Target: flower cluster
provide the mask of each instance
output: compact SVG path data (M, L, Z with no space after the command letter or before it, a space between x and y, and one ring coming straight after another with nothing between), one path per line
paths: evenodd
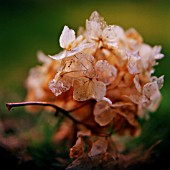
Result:
M76 144L70 151L71 157L79 157L83 152L84 145L82 139L85 136L99 135L100 137L111 129L112 133L116 132L120 134L130 133L132 135L137 135L140 129L137 118L145 116L146 111L154 112L159 105L161 98L160 88L163 86L163 76L158 78L152 75L154 72L154 67L159 59L165 57L160 52L162 47L158 46L152 47L144 42L140 34L132 27L126 31L118 25L107 25L106 21L95 10L87 21L85 28L80 28L76 36L74 30L65 25L59 40L60 45L63 50L61 53L54 55L48 57L41 53L39 57L43 65L32 69L27 80L28 95L26 100L43 101L47 101L53 103L66 110L71 110L86 102L88 103L71 113L75 118L82 122L86 122L86 128L79 127L78 138ZM93 146L89 152L90 155L96 154L95 145L103 145L101 153L106 152L107 148L105 139L94 139Z

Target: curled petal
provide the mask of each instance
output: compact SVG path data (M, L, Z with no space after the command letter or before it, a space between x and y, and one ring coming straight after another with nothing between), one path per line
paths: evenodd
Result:
M139 93L143 92L142 91L142 90L139 80L139 75L135 75L134 79L133 80L136 88Z
M140 59L132 55L130 55L128 59L128 63L127 67L130 74L135 74L139 73L138 64L138 60Z
M67 52L68 51L64 50L63 51L58 54L57 54L53 56L49 55L49 57L55 60L61 60L67 56Z
M74 30L70 29L69 28L68 26L64 26L64 28L61 35L59 39L60 45L61 47L66 49L70 47L69 46L75 39L75 34Z
M70 149L70 158L77 158L81 156L83 154L84 150L84 146L85 146L83 141L81 137L78 137L78 138L75 145Z

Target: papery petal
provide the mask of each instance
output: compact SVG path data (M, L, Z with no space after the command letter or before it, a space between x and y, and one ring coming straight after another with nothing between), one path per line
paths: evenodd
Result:
M68 26L64 26L64 28L61 35L59 39L60 46L63 48L66 48L67 49L71 43L75 40L75 31L71 29L70 30Z
M63 51L58 54L57 54L53 56L49 55L49 57L55 60L61 60L67 56L67 52L68 51L64 50Z
M128 59L128 63L127 67L130 74L135 74L139 73L138 64L138 60L140 59L132 55L130 55Z
M149 101L148 100L146 97L147 96L142 95L130 95L125 97L129 98L133 103L140 105Z
M88 21L87 19L86 24L86 37L88 41L94 41L95 39L95 41L99 40L100 36L101 38L102 31L101 26L98 22L94 21Z
M97 100L97 101L102 100L103 96L104 97L106 93L106 88L105 84L101 82L96 80L92 80L88 78L82 78L74 81L74 86L73 97L74 99L79 101L83 101L93 98Z
M156 81L159 89L161 89L163 85L164 81L164 75L158 78L157 79Z
M100 60L96 63L95 68L95 69L98 75L98 80L99 80L105 83L105 84L109 84L113 82L115 79L117 74L117 70L114 66L109 64L106 60Z
M103 30L102 34L102 38L105 44L106 44L112 47L117 47L118 40L122 37L124 36L124 32L122 28L118 26L114 25L110 25L108 26Z
M140 57L141 55L141 60L142 66L145 70L146 69L149 67L150 64L151 66L155 64L155 60L153 55L153 51L151 47L150 46L146 44L142 44L140 47L139 52Z
M106 101L102 100L102 101L96 103L94 110L94 114L93 112L95 119L95 120L100 126L104 126L108 124L112 121L114 116L114 112L112 110L110 106L110 105L111 104Z
M64 59L62 63L63 67L63 72L68 74L67 75L67 76L74 77L79 77L86 76L88 77L94 73L94 67L93 69L94 61L94 57L91 55L90 55L83 53L77 53L77 54L71 57L67 58Z
M85 145L81 137L78 137L78 138L75 145L70 149L70 158L77 158L81 156L83 154Z
M106 23L103 17L101 17L97 11L96 11L92 12L92 13L89 20L92 21L98 22L101 26L102 30L104 27L105 29Z
M89 78L82 78L74 81L74 85L73 98L78 101L84 101L89 99L92 98L93 94L94 96L94 85L93 81L88 79Z
M94 98L98 101L102 100L103 98L106 94L106 87L105 83L104 83L100 81L93 80L94 86L94 93L93 98Z
M161 54L160 52L162 48L161 46L154 46L153 49L154 57L156 60L161 59L164 57L164 54Z
M63 77L63 78L53 79L53 80L49 82L49 89L57 96L64 92L68 91L72 85L73 80L71 78L64 76Z
M139 93L143 92L142 91L142 90L139 80L139 75L135 75L134 79L133 80L136 88Z
M92 157L97 155L106 153L108 146L108 142L105 138L101 138L99 139L93 143L92 147L89 153L88 154L89 157Z
M96 45L93 43L87 43L83 42L78 45L78 46L67 51L67 55L65 56L69 57L75 55L80 52L83 52L83 50L88 49L89 47L89 49L94 47Z
M161 100L161 94L159 90L158 85L156 81L148 83L145 85L144 84L143 93L144 95L150 99L150 101L151 101L149 106L148 107L149 110L153 112L156 110L159 105L159 104Z
M151 98L155 95L156 95L158 91L159 91L157 82L155 80L154 82L150 82L144 85L143 90L143 94L150 99Z
M132 103L122 102L117 102L113 104L109 107L114 108L120 108L126 106L132 106Z

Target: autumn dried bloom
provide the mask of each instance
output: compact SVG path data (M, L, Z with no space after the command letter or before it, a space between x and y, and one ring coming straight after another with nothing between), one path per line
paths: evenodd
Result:
M76 120L83 122L82 126L78 126L77 137L77 142L70 150L70 157L77 158L81 156L84 152L85 141L84 138L88 137L91 142L88 153L89 157L90 156L106 153L109 147L110 143L106 138L111 134L115 133L119 135L129 134L133 136L139 134L140 130L138 118L145 117L148 111L153 112L157 109L161 100L161 95L160 90L163 84L163 76L159 77L153 76L154 70L154 66L158 64L158 60L164 57L160 52L162 47L158 46L152 47L144 42L142 37L133 27L126 31L118 25L108 25L104 19L95 10L86 21L85 28L80 28L76 36L75 31L66 26L64 28L59 39L60 47L64 49L59 54L46 56L42 53L37 54L42 65L35 68L31 69L30 74L27 80L27 85L28 93L26 101L44 101L53 103L65 110L71 110L75 109L71 114ZM67 120L67 126L73 127L73 123ZM70 136L70 131L62 134L66 136ZM82 108L78 106L83 105ZM56 140L58 139L56 133Z

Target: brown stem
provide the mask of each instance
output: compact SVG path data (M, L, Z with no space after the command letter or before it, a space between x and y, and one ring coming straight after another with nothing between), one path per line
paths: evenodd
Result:
M79 121L70 115L69 112L73 112L73 111L77 110L87 104L89 102L84 103L78 107L69 111L67 111L59 107L54 104L46 102L14 102L12 103L6 103L6 107L7 107L9 111L13 108L15 107L26 106L30 105L49 106L54 108L55 110L56 108L56 111L60 112L70 119L76 124L80 124L85 126L88 129L92 131L92 133L96 134L96 130L91 126L83 122ZM105 137L109 135L107 134L101 134L103 133L99 134L99 136Z
M45 102L16 102L12 103L6 103L6 107L7 107L9 111L13 108L16 107L25 106L32 105L47 106L54 107L52 108L56 109L56 111L63 113L66 117L70 118L73 122L81 124L80 123L82 122L80 122L74 118L68 113L70 111L67 111L51 103Z

